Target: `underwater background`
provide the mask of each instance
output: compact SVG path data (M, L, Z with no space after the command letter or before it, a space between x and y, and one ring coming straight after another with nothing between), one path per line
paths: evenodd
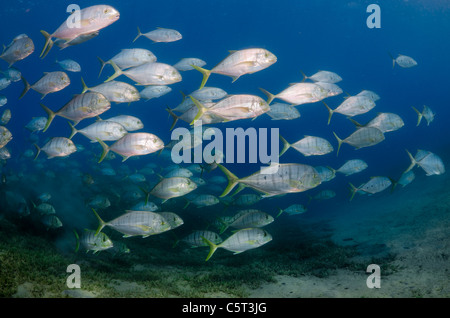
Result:
M46 72L61 70L54 60L73 59L81 65L81 73L69 73L71 85L42 99L32 90L19 100L23 87L22 82L15 82L0 92L9 100L0 110L10 109L13 117L6 126L14 136L7 146L12 156L2 164L2 193L13 191L24 197L32 214L22 217L7 209L3 199L0 217L0 296L5 297L327 297L448 297L450 293L449 271L450 181L447 174L427 176L421 168L414 168L416 178L411 184L371 195L357 195L350 201L349 182L357 186L376 176L387 176L397 181L411 163L405 149L414 155L419 148L438 154L447 168L449 160L448 88L450 40L450 2L434 0L386 1L296 1L282 0L240 1L170 0L161 2L135 1L75 2L82 8L96 4L108 4L120 11L120 19L100 32L93 40L61 50L55 46L43 60L38 57L45 41L39 30L52 32L65 20L67 7L72 1L12 1L2 4L0 15L1 43L7 45L19 34L26 33L35 43L35 53L13 65L32 84ZM255 47L267 49L277 56L277 62L265 70L243 76L233 83L231 78L217 74L210 75L208 86L220 87L230 94L254 94L266 99L260 88L276 93L303 79L301 71L310 76L322 69L336 72L344 79L337 84L345 91L342 95L327 98L326 103L334 110L346 94L355 95L363 90L372 90L380 96L373 110L353 119L365 124L379 112L394 112L402 118L405 125L397 131L386 133L384 142L357 150L344 143L336 157L337 142L332 132L343 138L355 131L355 125L342 115L334 114L329 125L327 108L320 102L296 106L302 117L291 120L273 120L268 116L214 125L220 129L231 127L279 128L280 134L292 143L306 135L319 136L333 143L334 151L326 155L306 157L291 148L280 159L280 163L300 163L337 169L349 159L363 159L369 166L363 172L349 176L340 175L306 192L261 199L249 207L267 212L276 219L264 228L274 237L272 241L261 247L237 255L220 248L207 263L208 247L191 248L177 241L195 230L211 229L219 217L232 215L240 209L227 201L208 207L185 206L185 198L170 199L161 210L174 212L183 219L184 225L171 231L145 238L124 238L110 227L103 230L112 240L126 244L130 253L75 253L76 240L73 231L96 230L99 222L86 203L95 195L107 196L111 205L98 211L104 221L120 216L145 196L138 186L149 189L159 180L164 168L173 165L169 156L155 153L122 161L120 156L97 164L102 148L78 133L72 140L86 148L65 158L46 159L42 152L37 160L23 155L27 149L35 150L33 143L43 146L48 138L71 135L66 119L57 116L47 131L32 134L25 127L33 117L46 116L40 103L56 111L82 90L81 76L89 87L100 84L114 72L108 64L99 79L99 57L106 61L125 48L145 48L153 52L159 61L172 65L185 57L197 57L207 62L204 68L211 69L228 55L228 51ZM195 70L182 72L183 81L170 85L172 91L164 96L146 101L111 105L108 115L128 114L140 118L144 124L143 131L155 134L167 144L171 139L171 123L166 107L175 108L182 100L181 91L187 94L199 88L203 76ZM47 230L32 211L37 195L51 193L50 200L63 227ZM184 37L173 43L154 43L143 37L136 40L137 27L146 32L161 27L178 30ZM218 169L200 174L207 184L194 190L219 196L228 182L213 186L208 178L225 175ZM81 269L81 289L69 289L66 284L68 264L78 264ZM223 164L238 177L245 177L258 170L261 164ZM366 267L377 263L381 269L381 288L368 288ZM365 22L371 13L365 10L373 2L381 8L381 28L369 28ZM412 56L419 64L411 68L392 67L390 54ZM150 164L155 163L154 173L146 176L146 182L137 184L126 177ZM425 104L437 115L428 126L424 119L417 127L417 114L412 108L422 109ZM303 204L308 210L300 215L277 214L292 204ZM337 194L328 200L309 199L327 188ZM116 171L116 176L104 176L100 169L105 163ZM90 175L95 183L87 185L83 178ZM187 123L178 121L176 127L190 127ZM248 187L238 194L257 192ZM9 66L1 60L0 68L3 72ZM151 201L161 206L161 200L150 196ZM119 80L134 84L122 75ZM80 126L96 120L87 118ZM222 238L233 234L229 228Z

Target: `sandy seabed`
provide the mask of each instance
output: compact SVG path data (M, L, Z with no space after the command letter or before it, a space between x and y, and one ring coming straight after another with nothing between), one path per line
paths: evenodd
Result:
M356 245L361 254L356 257L358 261L369 264L371 259L377 256L373 246L381 246L380 253L389 253L396 256L391 265L396 269L385 276L380 271L380 288L368 288L366 282L370 274L363 271L357 272L344 269L338 269L325 278L310 276L295 277L283 276L276 276L277 282L266 284L255 290L249 290L249 297L292 298L297 297L368 298L377 297L409 298L413 297L440 298L450 297L450 180L447 175L425 177L419 170L415 182L403 188L399 186L392 195L386 193L373 196L356 196L352 203L340 205L331 215L326 215L333 231L332 240L338 245Z

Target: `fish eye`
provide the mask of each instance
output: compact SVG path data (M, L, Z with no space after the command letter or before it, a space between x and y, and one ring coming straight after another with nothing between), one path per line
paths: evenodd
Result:
M105 14L109 13L109 9L106 9L103 11L104 13Z

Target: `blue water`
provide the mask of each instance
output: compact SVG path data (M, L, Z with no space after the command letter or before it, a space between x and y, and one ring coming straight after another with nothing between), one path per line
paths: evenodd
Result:
M205 68L210 69L227 56L228 51L256 47L265 48L277 56L278 62L263 71L243 76L233 83L230 77L212 74L206 86L221 87L230 94L255 94L265 98L258 87L277 94L291 83L302 81L301 71L310 76L319 70L328 70L338 73L344 80L337 84L348 94L355 95L364 89L372 90L381 97L372 111L354 118L361 123L367 123L378 112L392 112L398 114L406 124L399 130L385 134L387 139L375 146L357 150L343 143L338 158L335 152L322 156L305 157L291 148L281 159L281 163L301 163L313 165L327 165L337 169L348 159L360 158L368 162L369 168L361 173L348 177L340 175L330 182L304 194L293 194L269 200L264 206L275 216L277 206L287 207L291 203L307 203L308 196L326 188L336 190L337 196L328 202L309 209L316 214L326 214L336 204L349 201L348 182L358 185L369 180L371 176L389 176L397 180L410 163L405 148L414 154L417 149L424 149L439 155L447 166L450 158L448 91L450 68L448 59L450 26L450 6L447 1L429 0L392 1L315 1L269 0L251 1L229 0L225 1L185 0L148 1L138 0L103 2L116 8L122 14L118 21L100 32L99 36L83 44L62 50L54 47L44 59L38 58L45 41L39 30L53 32L66 18L66 8L72 1L20 1L12 0L2 4L0 11L0 42L8 45L17 34L26 33L34 42L36 49L32 55L14 65L31 84L37 81L45 72L59 70L54 59L72 58L82 66L82 73L68 73L72 84L62 91L47 96L41 102L39 94L31 90L22 100L17 99L23 88L22 82L14 83L0 93L8 97L8 103L2 109L11 108L12 118L8 126L14 137L8 146L13 156L2 169L17 174L32 163L19 159L25 149L34 149L29 139L30 133L24 127L33 117L45 116L41 103L56 111L82 90L80 75L90 87L103 82L113 72L112 67L106 66L100 78L97 56L105 60L110 59L123 48L146 48L153 52L161 63L174 64L184 57L196 57L207 61ZM220 129L231 127L279 128L280 134L293 143L305 135L320 136L330 141L337 150L337 144L333 132L344 138L354 131L354 125L342 115L335 113L327 126L328 113L322 102L297 106L302 117L291 121L273 121L265 114L253 121L246 120L216 125ZM156 134L167 144L170 140L171 119L167 117L166 107L176 107L182 100L180 90L186 93L196 90L201 82L202 74L193 70L182 73L182 82L171 85L172 92L160 98L147 102L113 105L108 115L125 114L137 116L145 123L144 131ZM137 33L137 27L146 32L158 27L172 28L181 32L184 39L171 43L154 43L143 37L132 43ZM69 136L71 131L65 119L57 116L46 133L39 133L38 144L42 146L48 137ZM371 29L366 26L367 5L377 3L381 9L381 28ZM388 53L412 56L419 65L409 69L394 67ZM411 107L422 109L423 105L429 106L437 115L428 127L424 121L416 128L417 116ZM236 176L243 177L257 171L260 165L238 164L225 164ZM91 172L91 165L97 165L80 153L75 153L68 159L79 162L82 172ZM124 163L138 170L146 163L157 159L154 154ZM343 100L343 94L325 100L334 110ZM90 216L75 225L95 227L95 218ZM87 139L79 135L73 138L76 143L91 147ZM94 3L80 0L76 3L82 8ZM56 178L61 187L71 187L65 180ZM111 164L117 169L122 164L117 157ZM53 159L45 164L49 167L64 159ZM179 121L176 127L189 127L186 123ZM0 69L6 69L8 65L1 60ZM121 75L119 80L134 83ZM423 171L417 169L415 174L423 176ZM100 155L101 149L96 146L95 151ZM74 206L83 206L74 200ZM213 174L222 175L217 169Z

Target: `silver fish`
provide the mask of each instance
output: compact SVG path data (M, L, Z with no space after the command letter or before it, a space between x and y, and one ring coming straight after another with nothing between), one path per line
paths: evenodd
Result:
M223 241L220 236L216 233L211 231L202 230L198 230L193 232L181 240L182 241L188 244L192 247L199 247L208 246L208 244L202 239L204 238L210 241L215 244L219 244Z
M33 41L25 34L21 34L13 39L12 43L5 47L0 57L8 63L10 68L15 62L22 60L27 57L34 52L35 47Z
M101 67L99 75L100 76L105 65L114 63L122 70L130 68L135 67L148 63L152 63L157 61L157 57L150 51L146 49L136 48L131 49L123 49L111 59L105 62L101 58L97 57L101 64Z
M163 216L157 213L146 211L128 211L124 214L108 222L104 222L100 217L96 211L92 209L99 222L99 226L96 232L97 236L106 225L123 234L125 238L135 236L142 236L142 238L162 233L171 229L170 225Z
M362 191L367 193L372 194L378 193L386 189L392 185L392 182L390 178L382 176L375 176L377 177L372 177L368 182L357 188L350 183L351 188L352 190L352 194L350 200L351 201L357 191Z
M82 77L81 79L83 87L82 94L88 91L100 93L105 97L111 102L120 103L129 103L141 100L140 99L140 95L138 91L134 86L124 82L114 81L97 85L97 86L91 88L87 87Z
M412 107L417 114L418 116L417 126L419 126L423 117L427 122L427 126L434 120L435 114L428 106L424 105L423 110L424 111L420 112L414 107Z
M74 26L73 16L69 16L60 26L56 31L50 34L45 31L41 30L41 32L46 39L45 44L40 56L41 58L45 57L53 46L54 43L52 38L57 38L65 41L62 45L65 43L69 43L83 35L91 35L95 32L100 30L112 24L120 18L119 12L114 8L108 5L95 5L82 9L76 13L79 18L79 25Z
M298 110L294 107L290 105L282 103L275 103L271 105L270 106L270 110L266 114L272 118L272 120L290 120L298 118L301 116Z
M103 141L97 138L97 140L103 148L103 152L100 158L99 163L105 158L109 151L112 151L122 156L124 161L133 156L137 156L146 155L160 150L164 147L164 143L160 138L153 134L147 133L128 133L110 146L106 145Z
M144 126L144 125L140 119L136 117L128 115L119 115L106 119L105 120L105 121L109 121L116 122L120 124L126 128L128 132L139 130L145 127Z
M367 123L368 124L362 125L351 118L348 119L353 122L357 127L373 127L377 128L384 133L394 131L399 129L405 125L401 117L393 113L378 113L378 115Z
M283 148L280 153L280 157L283 154L291 147L301 153L305 156L318 155L324 155L329 153L334 150L331 144L325 139L320 137L310 136L306 136L302 139L294 143L290 144L280 135L280 139L282 140L283 144Z
M328 123L329 124L331 120L332 115L335 113L339 113L344 115L348 117L352 117L358 115L366 113L375 107L375 102L370 98L366 96L351 96L341 103L337 108L333 110L324 102L323 102L329 112Z
M56 63L62 68L67 71L74 72L81 72L81 68L80 64L73 60L69 59L67 59L60 61L56 60Z
M140 36L144 36L146 37L154 42L173 42L182 39L182 35L177 31L172 29L162 28L158 28L155 30L145 33L141 33L141 32L138 26L138 34L136 38L132 41L135 42Z
M395 67L395 63L396 64L403 68L410 68L415 66L419 64L412 58L408 56L399 54L397 58L392 58L394 57L390 54L389 54L393 62L393 68Z
M260 89L268 98L267 103L269 104L276 98L280 99L294 106L320 101L327 97L328 97L328 90L321 86L315 83L296 83L292 84L287 88L275 95L261 88Z
M89 230L86 229L80 238L75 230L74 231L76 238L76 245L75 252L78 252L80 245L87 251L85 252L91 251L95 254L101 251L109 249L113 247L113 243L109 237L103 233L99 233L97 236L95 231Z
M172 198L183 196L191 192L197 188L197 185L193 181L188 178L184 177L174 177L170 178L164 178L157 184L153 188L153 189L147 192L147 196L152 195L164 200L168 200Z
M7 145L13 138L12 134L6 127L2 126L0 126L0 149Z
M234 82L242 75L254 73L267 68L277 61L277 57L272 53L265 49L257 48L250 48L252 49L247 49L235 51L230 51L229 55L212 69L208 70L197 66L192 66L203 74L203 77L200 89L204 87L208 79L212 73L220 74L232 77Z
M409 171L416 166L416 165L420 167L425 171L427 176L435 175L439 175L445 173L445 167L443 162L441 158L437 155L431 152L423 150L418 150L415 157L414 157L407 151L409 157L411 161L411 165L407 168L405 172Z
M246 251L252 249L257 248L271 241L272 237L268 232L262 229L258 228L246 228L248 229L243 229L236 232L221 243L217 245L213 243L205 238L203 238L206 243L210 246L210 251L205 261L208 261L217 249L218 248L223 248L230 251L234 252L234 254L238 254Z
M375 145L379 143L385 139L384 135L378 128L372 127L363 127L358 129L353 133L342 141L333 131L333 133L338 142L337 156L339 153L340 148L343 142L353 146L357 149L371 146Z
M59 71L44 73L45 75L35 83L31 86L22 75L22 80L24 84L24 89L20 95L19 99L23 97L31 88L42 95L41 99L43 99L47 94L57 92L61 90L70 85L70 79L66 73Z
M91 140L91 142L97 142L97 138L103 141L115 141L125 136L129 132L120 124L115 122L107 121L98 121L82 129L77 129L69 123L72 132L69 139L72 139L75 134L80 133Z
M317 82L331 83L332 84L342 81L342 78L337 74L333 72L327 71L320 71L308 77L301 70L301 72L303 76L303 81L307 80L308 79Z
M172 91L172 88L168 86L164 85L155 85L153 86L148 86L143 89L140 93L140 97L146 99L147 101L154 98L158 98L162 96L167 94Z
M187 71L192 70L194 69L193 65L197 66L198 67L202 67L207 64L206 63L206 62L198 58L182 58L181 60L174 65L173 65L177 70L182 71Z
M353 159L345 162L340 168L335 171L341 173L342 173L347 176L357 173L358 173L366 169L368 166L366 162L360 159Z
M94 92L88 92L83 94L77 95L73 98L65 105L62 108L55 112L51 110L47 107L41 103L41 107L45 110L48 115L47 123L43 131L45 132L48 128L52 122L55 116L59 116L73 121L75 126L83 119L95 117L103 113L111 108L110 102L102 94Z
M36 157L35 155L34 161L38 157L41 151L43 151L47 154L48 158L46 159L51 159L55 157L65 157L77 151L75 144L69 139L64 137L54 137L41 148L35 144L34 144L37 150Z

